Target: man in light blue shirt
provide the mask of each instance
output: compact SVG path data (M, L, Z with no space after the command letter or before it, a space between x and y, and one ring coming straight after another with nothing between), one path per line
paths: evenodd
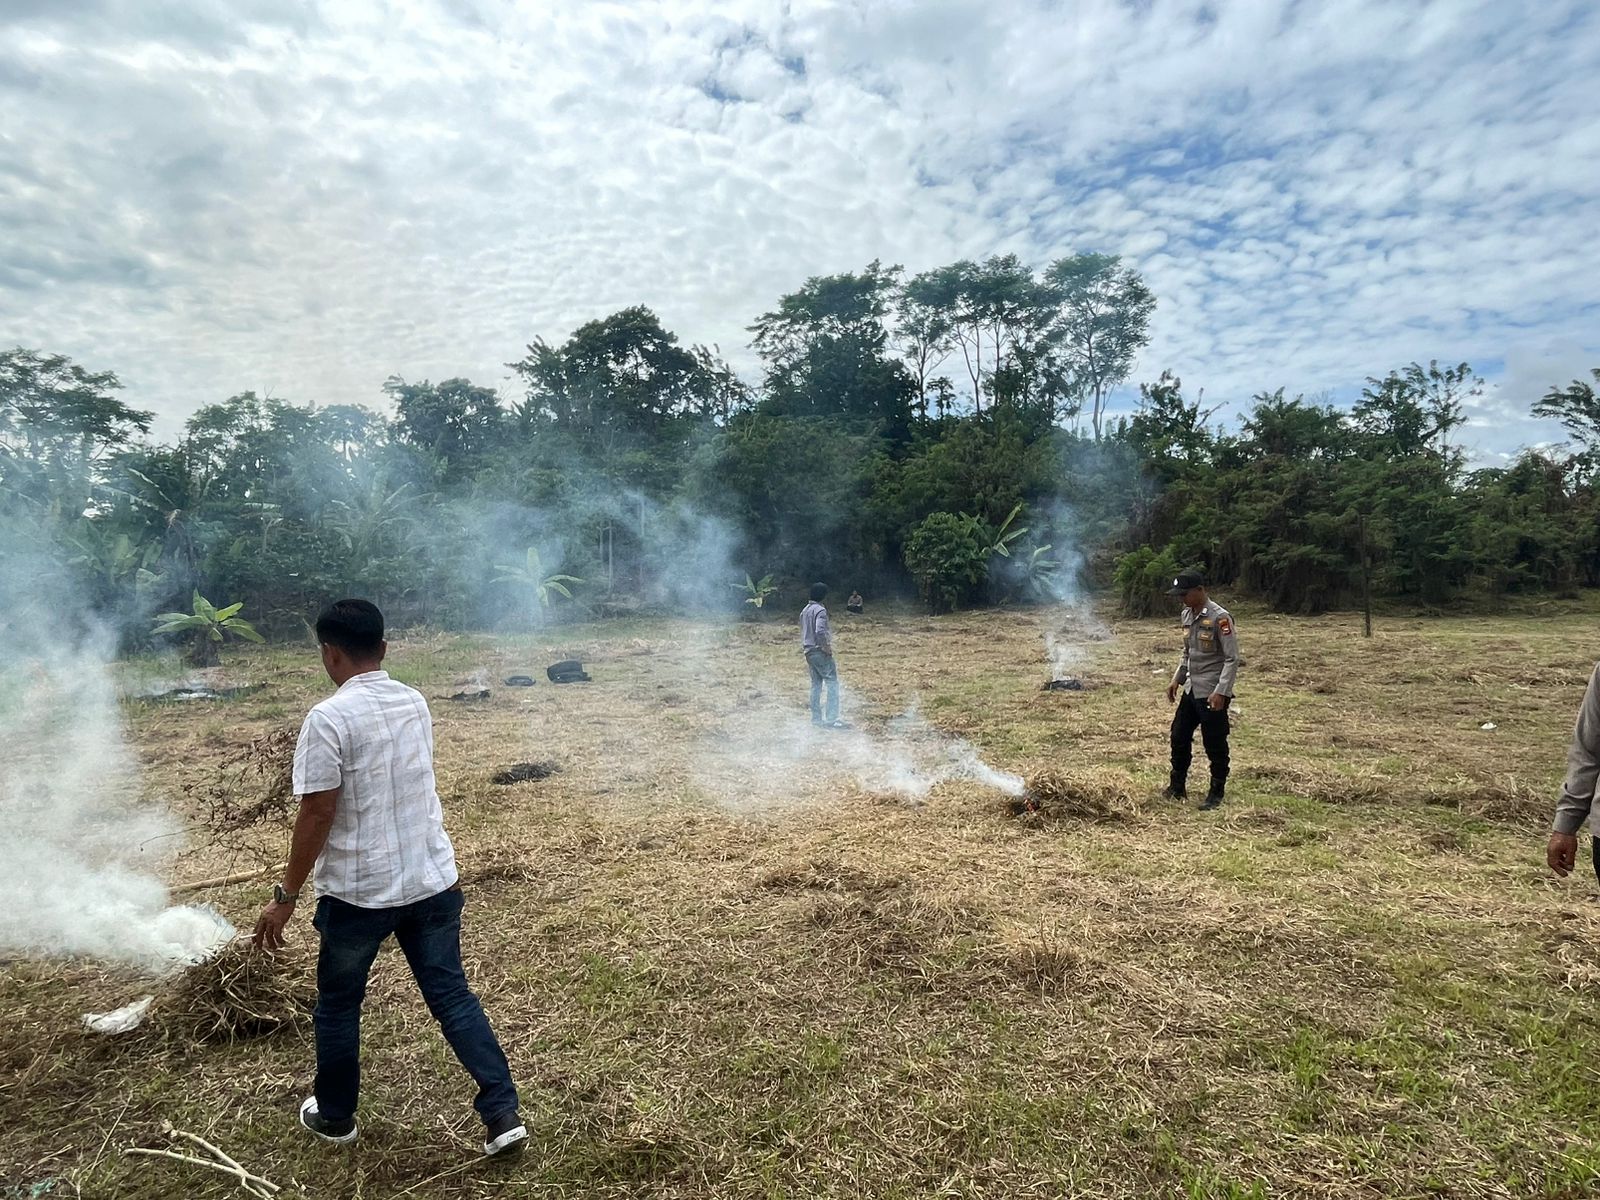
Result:
M845 728L839 717L839 687L833 651L833 642L827 611L822 602L829 590L825 584L818 582L810 587L810 600L801 613L802 649L809 667L811 682L810 704L812 724L820 728ZM825 709L822 698L825 684L827 693Z

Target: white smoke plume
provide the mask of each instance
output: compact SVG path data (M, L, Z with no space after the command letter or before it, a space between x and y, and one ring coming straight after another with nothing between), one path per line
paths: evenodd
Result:
M70 615L70 595L46 565L8 553L0 583L0 759L0 873L13 899L0 907L0 952L47 956L84 956L158 971L207 958L235 934L231 926L209 908L171 907L158 873L174 849L176 829L165 811L140 802L138 772L124 740L109 659L114 640L102 629Z
M912 706L878 733L859 725L843 729L815 729L804 713L757 711L729 720L717 737L697 746L693 774L698 789L726 807L741 810L777 808L809 801L820 787L848 782L870 792L891 793L919 802L939 784L963 778L1017 797L1025 791L1022 777L990 766L970 743L941 733L922 718ZM847 715L863 711L855 695L847 688L842 689L842 709ZM803 682L797 690L803 699Z
M1043 637L1052 680L1060 680L1078 674L1087 660L1092 646L1111 639L1111 630L1098 616L1085 584L1086 560L1077 545L1077 520L1069 507L1056 503L1044 515L1039 535L1040 544L1050 543L1050 558L1059 564L1054 570L1039 576L1036 587L1045 603L1045 628Z

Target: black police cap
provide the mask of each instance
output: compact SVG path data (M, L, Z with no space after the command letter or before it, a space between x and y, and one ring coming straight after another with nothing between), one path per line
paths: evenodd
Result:
M1184 571L1177 575L1167 593L1172 596L1182 596L1191 589L1204 586L1204 577L1197 571Z

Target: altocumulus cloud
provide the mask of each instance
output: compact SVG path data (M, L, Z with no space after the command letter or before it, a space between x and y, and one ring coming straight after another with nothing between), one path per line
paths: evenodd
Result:
M264 0L10 0L0 21L0 341L50 348L123 373L132 401L158 410L168 433L195 406L250 387L298 400L372 402L387 374L500 382L523 344L632 303L650 304L683 337L716 343L749 372L746 323L806 276L884 259L919 269L967 256L1013 251L1036 263L1084 249L1123 253L1144 272L1161 301L1141 377L1171 367L1235 414L1262 388L1352 396L1364 377L1417 358L1471 359L1493 382L1469 429L1483 459L1554 434L1525 415L1537 393L1600 360L1594 245L1600 242L1600 133L1591 93L1600 71L1600 11L1585 0L1544 2L1079 0L1071 5L1004 0L527 5L479 0L317 4Z

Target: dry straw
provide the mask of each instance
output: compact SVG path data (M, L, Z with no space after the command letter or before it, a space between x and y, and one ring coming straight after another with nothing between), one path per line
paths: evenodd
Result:
M272 954L252 949L244 939L232 941L216 958L186 969L159 1002L160 1021L200 1041L231 1043L307 1028L315 1001L314 975L306 953L294 949Z
M1136 816L1140 810L1140 800L1144 791L1125 772L1111 768L1088 767L1061 770L1051 769L1040 770L1028 779L1023 797L1030 815L1038 820L1075 819L1095 821L1117 821Z

